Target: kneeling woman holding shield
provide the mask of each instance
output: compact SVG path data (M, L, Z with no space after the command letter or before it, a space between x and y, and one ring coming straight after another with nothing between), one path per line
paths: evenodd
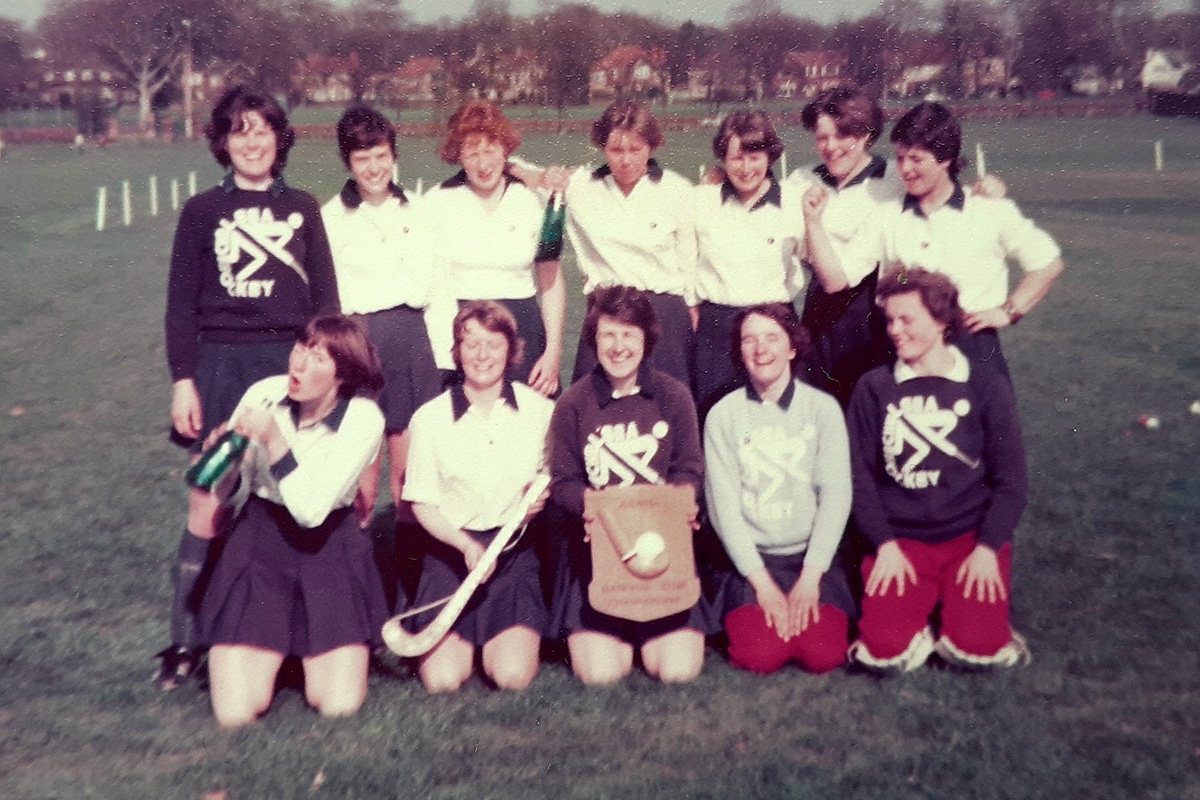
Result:
M231 427L253 443L243 461L238 492L249 496L237 517L200 609L201 631L210 644L209 663L212 709L221 727L237 727L252 722L270 706L278 672L287 654L303 659L306 699L325 717L354 714L366 697L369 645L376 642L387 607L370 540L358 529L352 507L359 477L377 454L385 428L382 413L370 397L383 385L377 357L360 325L337 314L311 320L297 338L288 362L288 372L252 384L231 416ZM221 425L209 439L210 446L228 425Z
M511 535L514 515L527 522L540 511L545 496L527 497L527 488L544 469L545 443L554 403L532 389L504 376L521 362L521 344L514 315L497 301L466 301L453 323L453 357L464 379L421 407L411 421L412 437L403 499L412 502L415 516L433 538L424 560L414 605L427 606L454 592L474 576L484 581L447 633L423 655L419 674L430 692L454 692L472 675L476 648L482 648L483 669L489 679L502 689L524 689L536 676L541 640L547 620L536 555L527 537L496 561L487 555L494 538ZM413 616L412 629L434 629L446 615L430 611ZM391 647L394 637L384 630Z
M647 672L665 682L686 682L697 678L703 663L705 634L710 631L704 602L697 602L698 590L678 611L647 620L637 607L620 614L598 610L596 589L625 586L625 598L655 594L656 561L674 560L673 570L685 569L679 584L696 584L690 537L696 514L695 497L701 485L704 467L695 406L684 383L645 365L658 339L659 326L647 293L626 286L596 289L584 323L583 339L596 355L598 366L571 386L558 403L551 429L552 500L566 512L563 532L567 561L556 576L554 608L556 633L566 635L573 671L588 685L614 683L630 673L637 647ZM683 528L685 559L665 548L663 534L648 531L614 547L609 572L601 574L597 546L610 546L611 525L597 526L594 512L601 495L656 483L668 488L684 487L682 511L669 518ZM650 498L636 516L646 521L658 499ZM624 584L626 566L637 577Z

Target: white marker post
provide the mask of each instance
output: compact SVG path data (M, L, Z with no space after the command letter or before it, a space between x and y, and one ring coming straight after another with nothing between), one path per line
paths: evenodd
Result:
M121 182L122 194L122 218L124 226L129 227L132 221L132 206L130 182L127 179Z
M986 163L983 149L981 143L977 142L975 146L976 160L976 165L977 177L980 179L986 177Z
M398 164L393 163L392 172L392 182L397 185L399 185L399 173Z
M786 179L788 175L788 169L787 154L785 150L781 155L780 161L781 167L781 172L780 179Z
M97 192L96 208L95 217L95 226L97 231L104 231L106 223L107 189L105 186L99 186Z
M197 185L196 172L193 171L188 173L188 189L189 197L197 195Z
M1154 163L1156 172L1162 172L1164 168L1163 143L1162 140L1157 140L1154 145Z
M172 210L178 210L180 205L180 185L178 179L171 179L170 188Z
M418 178L416 184L416 195L423 195L424 191L423 180L422 178Z
M159 208L158 185L157 176L153 175L149 179L149 195L150 213L152 217L157 217L159 212Z

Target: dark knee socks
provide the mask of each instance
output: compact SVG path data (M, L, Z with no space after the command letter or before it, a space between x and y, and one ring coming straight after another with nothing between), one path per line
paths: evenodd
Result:
M171 639L173 644L194 647L199 645L196 620L196 615L201 593L196 590L207 561L212 540L198 537L186 530L179 547L172 573L174 595L171 617Z

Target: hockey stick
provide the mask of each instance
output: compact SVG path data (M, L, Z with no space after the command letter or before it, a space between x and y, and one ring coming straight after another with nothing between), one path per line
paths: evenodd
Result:
M438 615L420 632L410 633L401 626L401 620L405 615L396 616L388 620L382 628L381 635L388 649L402 657L420 656L431 650L447 635L475 591L496 562L508 542L522 524L527 513L548 486L550 479L548 475L541 474L535 477L512 512L510 519L496 534L473 569L469 573Z

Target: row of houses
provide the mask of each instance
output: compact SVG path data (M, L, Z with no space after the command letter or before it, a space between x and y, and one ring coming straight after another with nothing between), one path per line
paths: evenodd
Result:
M747 70L715 58L696 59L686 70L686 78L677 84L671 81L665 50L622 44L592 66L588 75L588 101L601 102L620 96L661 97L689 101L774 97L803 99L851 81L849 60L841 52L797 50L787 53L778 71L767 83ZM364 99L387 104L423 104L435 101L443 89L451 86L503 103L545 101L548 65L531 50L519 49L511 53L489 56L478 50L473 58L457 62L435 57L416 57L391 72L369 75L358 87L357 60L353 55L347 60L312 55L299 66L293 82L305 102L336 103L349 101L361 87ZM1008 88L1011 81L1007 61L998 57L981 57L964 63L962 79L965 91L971 95ZM947 64L904 66L888 91L900 97L926 94L941 81Z
M392 71L365 74L357 53L346 57L311 55L298 64L292 78L293 100L313 104L344 104L359 96L368 101L390 106L431 104L451 94L465 92L502 103L545 102L548 97L548 65L536 52L522 48L505 54L489 54L481 47L467 60L416 56ZM623 44L592 65L588 74L587 94L589 101L604 102L618 96L634 96L698 102L768 97L805 99L829 88L851 82L850 65L845 55L836 51L795 50L786 54L778 71L769 81L716 58L696 59L681 80L672 84L665 51ZM39 82L38 102L44 106L73 107L86 98L114 104L132 101L107 71L96 69L44 71ZM974 94L1007 86L1011 80L1005 60L991 57L969 61L962 71L966 92ZM897 96L925 95L937 86L947 66L936 64L905 67L887 90ZM201 104L218 94L233 75L196 73L191 76L193 98Z

